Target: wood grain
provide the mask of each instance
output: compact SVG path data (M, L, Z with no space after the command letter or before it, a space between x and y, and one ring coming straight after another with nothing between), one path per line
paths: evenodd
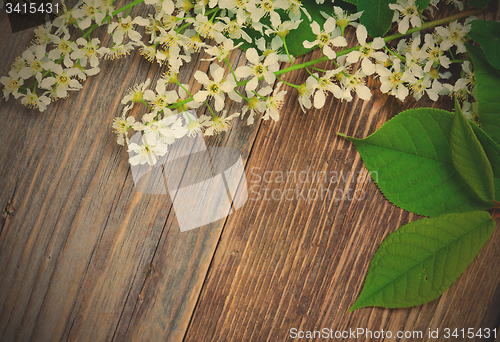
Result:
M126 59L102 62L102 72L86 81L82 90L52 105L43 114L33 111L12 100L0 99L0 209L0 341L286 341L291 327L310 330L326 327L336 330L360 327L375 330L418 330L500 326L500 261L498 229L466 272L442 297L424 306L397 310L365 308L352 313L346 312L359 293L370 259L383 239L400 226L419 217L395 207L386 201L369 177L356 149L336 132L365 138L398 112L418 105L451 109L451 101L444 99L436 103L407 99L404 103L380 93L376 80L368 84L375 91L371 101L340 102L330 98L323 109L302 114L295 100L297 93L289 89L279 122L259 121L251 127L236 119L229 132L206 139L207 146L232 147L240 152L245 166L250 198L245 206L227 218L199 229L181 233L168 195L149 195L138 192L134 187L125 149L117 145L110 127L113 118L122 112L121 99L129 87L150 78L153 85L165 69L149 63L135 51ZM2 10L0 41L0 74L6 75L14 59L24 51L34 37L32 30L12 34ZM210 62L197 59L178 78L196 91L200 86L192 77L194 70L208 71ZM350 189L364 195L362 200L310 199L299 194L339 193ZM277 180L278 171L308 171L311 180ZM319 172L336 173L348 178L335 182L325 182ZM298 84L308 78L305 71L284 76L286 80ZM271 197L291 188L294 195L290 201ZM232 65L245 63L240 52L231 55ZM102 30L95 33L102 41L110 43L110 37ZM241 111L242 104L233 103L226 108L231 112ZM146 15L147 7L139 6L132 14ZM264 197L265 186L271 199L255 200L258 193ZM318 50L298 61L320 57ZM271 172L272 183L261 179L266 171Z

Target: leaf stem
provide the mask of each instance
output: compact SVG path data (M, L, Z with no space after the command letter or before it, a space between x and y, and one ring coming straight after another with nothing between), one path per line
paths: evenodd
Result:
M281 39L283 43L283 45L285 49L285 51L289 59L291 64L294 65L291 55L290 55L286 44L285 37L283 36L281 36Z
M289 83L283 80L283 79L278 76L276 76L277 79L283 83L288 85L297 89L299 89L301 88L297 85Z
M140 99L140 102L145 105L151 110L152 110L152 109L148 103L143 99Z
M211 113L213 119L217 117L218 116L214 113L207 100L205 100L205 102L208 108Z

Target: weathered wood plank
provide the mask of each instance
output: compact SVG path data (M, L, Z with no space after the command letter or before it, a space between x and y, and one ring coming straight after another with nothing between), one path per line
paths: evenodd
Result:
M10 155L3 154L2 183L3 204L17 208L4 223L0 241L2 247L0 336L2 340L22 341L27 340L123 340L128 338L146 340L149 336L177 340L184 335L221 232L223 220L204 228L181 234L168 196L142 194L136 191L131 178L125 149L116 145L110 127L113 117L119 114L122 107L119 102L128 87L152 77L154 83L165 68L151 65L135 52L128 59L103 63L101 73L86 82L83 90L54 105L41 114L27 109L15 101L2 102L2 110L7 106L15 109L0 113L7 124L2 127L2 142ZM243 152L245 161L258 126L247 127L243 125L237 132L213 138L207 141L208 146L231 146ZM18 56L28 46L27 41L33 37L32 32L24 32L25 39L17 43L7 31L2 36L5 51L17 51ZM190 69L179 77L182 83L189 83L192 89L199 88ZM207 72L210 62L194 61L190 67ZM25 121L29 119L30 140L25 139ZM102 30L98 37L105 41L110 39ZM231 57L236 65L240 54ZM17 55L7 56L11 62ZM135 12L143 13L144 7Z
M205 232L195 231L188 238L179 234L167 196L139 194L133 187L125 150L114 143L115 138L110 128L110 124L121 108L119 101L128 87L149 77L157 80L163 69L151 65L136 53L128 59L102 63L103 72L87 81L83 90L40 114L25 108L16 101L2 102L2 143L9 154L3 154L2 200L5 206L10 198L16 211L5 220L1 237L2 278L0 335L2 340L112 340L120 318L127 322L125 303L135 303L142 297L139 292L132 299L133 289L142 287L147 279L154 278L155 271L144 272L153 268L151 262L161 236L169 236L169 242L184 248L201 244L208 261L197 262L204 254L192 253L172 254L176 264L168 263L157 272L167 274L175 274L177 266L186 267L179 261L184 259L199 276L198 283L190 286L191 278L180 273L177 279L186 285L173 292L172 305L178 307L177 311L189 318L218 238L214 236L211 243L206 242L205 235L214 235L208 228ZM17 42L6 32L2 36L3 50L21 54L34 34L23 32L25 39ZM206 72L210 63L192 63ZM167 320L170 314L168 305L160 318ZM110 40L104 32L98 38ZM194 80L187 77L183 81L193 84ZM28 131L23 120L31 123ZM6 58L14 59L15 55L6 54ZM192 297L191 304L183 298Z
M320 181L272 183L270 189L340 190L357 189L365 191L365 199L360 201L308 201L300 197L291 201L251 201L227 219L193 231L180 233L169 196L140 194L134 187L125 149L116 145L109 125L122 108L119 102L128 87L151 77L154 83L164 69L152 66L136 53L123 60L107 61L101 65L103 72L87 81L83 90L56 104L43 113L28 110L17 101L0 101L0 166L0 208L6 212L0 219L0 341L84 341L218 340L235 341L285 340L290 327L305 329L362 327L374 330L423 330L446 327L497 327L500 322L498 307L500 299L497 232L465 274L443 297L424 306L406 310L363 309L347 315L347 310L358 294L371 257L380 243L391 231L416 217L393 206L385 200L372 182L364 178L324 184ZM266 171L330 171L357 172L366 170L352 144L334 134L339 131L361 137L368 135L396 113L416 105L411 98L404 103L376 92L372 101L347 103L330 101L323 110L302 114L293 100L285 102L279 123L263 122L250 127L237 120L230 132L206 140L208 146L230 146L241 152L246 166L249 186L266 184L255 180ZM0 73L6 74L14 58L21 54L33 37L32 31L12 35L2 11ZM194 61L180 79L194 88L199 87L192 77L193 69L208 70L210 62ZM308 75L302 72L287 76L287 80L302 83ZM434 105L450 108L450 102L444 101ZM239 111L242 104L234 104L228 110ZM104 31L97 37L110 41ZM319 57L318 51L302 59ZM236 53L233 62L242 63ZM145 13L141 6L135 13Z

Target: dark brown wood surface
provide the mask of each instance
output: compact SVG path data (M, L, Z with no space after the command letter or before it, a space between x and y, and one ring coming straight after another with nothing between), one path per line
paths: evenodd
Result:
M249 191L249 202L228 218L195 230L181 233L168 195L145 195L135 190L125 148L117 145L111 127L112 119L122 112L120 101L129 87L150 78L154 83L165 69L151 64L134 51L127 59L101 62L102 72L86 81L83 89L56 103L42 113L24 107L19 101L0 99L0 225L0 341L288 341L291 328L302 330L344 330L362 328L374 331L427 331L448 328L498 328L500 324L500 233L498 228L462 277L441 297L425 305L406 309L365 308L347 313L360 291L371 258L384 238L403 224L419 218L387 202L367 174L361 158L352 144L335 134L341 132L357 137L366 137L394 115L407 108L429 106L451 110L453 104L447 98L435 103L425 99L417 103L410 97L404 103L379 92L377 80L368 82L373 94L371 101L342 102L329 98L324 108L303 114L296 101L297 92L289 89L278 123L258 120L252 127L236 118L229 132L205 139L207 146L233 147L243 155ZM1 11L0 75L6 75L12 62L28 47L34 37L33 30L12 34L5 13ZM192 76L195 70L207 71L210 63L196 59L178 76L195 91L200 87ZM312 199L315 189L319 194L324 190L364 194L363 199ZM279 172L309 172L308 180L278 179ZM284 76L287 81L300 84L308 77L304 70ZM337 182L324 182L318 171L348 177ZM233 65L244 63L244 56L235 52L231 58ZM320 57L319 50L297 59L301 61ZM101 29L95 35L109 44L111 38ZM289 188L294 196L289 200L276 198ZM226 109L240 112L242 104L231 103ZM142 5L131 14L145 14ZM272 178L260 179L266 171Z

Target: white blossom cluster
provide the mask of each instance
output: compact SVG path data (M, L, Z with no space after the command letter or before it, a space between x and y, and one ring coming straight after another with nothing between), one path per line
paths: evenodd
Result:
M425 94L435 102L441 95L455 95L462 100L464 111L471 119L474 115L475 82L470 62L462 60L470 26L468 18L464 23L455 21L423 35L418 32L392 46L381 37L370 38L365 27L358 23L362 13L349 14L337 6L332 6L332 13L321 13L326 20L322 25L314 21L299 0L137 0L115 11L110 0L84 0L79 7L67 10L53 22L37 28L35 43L16 59L8 75L0 78L6 100L11 94L24 104L43 111L50 102L68 96L69 91L82 89L81 82L100 71L99 64L103 58L112 59L124 57L136 48L149 61L168 68L153 90L149 89L149 80L130 89L122 102L126 106L122 115L113 122L119 144L129 144L129 150L137 152L131 163L152 163L166 153L168 145L181 137L200 134L211 135L227 130L231 120L240 115L251 125L257 116L278 121L287 90L283 90L283 84L296 88L301 109L322 108L329 94L340 100L352 101L354 94L365 101L371 98L371 91L366 84L368 76L380 80L380 91L394 96L402 101L411 94L418 100ZM311 76L302 85L294 85L279 79L281 62L290 62L295 68L294 57L288 53L286 36L302 22L307 17L316 40L302 42L305 48L319 47L326 58L334 62L335 68L326 70L303 66ZM397 0L397 4L390 4L399 33L406 34L410 28L421 28L423 17L414 0ZM193 76L202 88L194 94L176 80L182 66L191 61L195 52L208 56L205 60L212 61L209 72L196 71ZM256 46L246 51L247 64L233 70L228 58L230 52L242 45L234 43L239 38ZM113 42L107 48L96 38L90 38L93 29L105 24ZM128 16L130 8L144 1L155 9L146 18ZM135 103L141 103L150 109L139 121L127 114ZM448 70L452 63L462 63L462 76L452 85L449 81L451 74ZM224 109L228 99L244 103L241 113L228 114ZM205 103L212 116L192 117L185 110L199 107ZM130 129L143 132L142 146L128 142ZM357 45L349 48L345 36L346 29L355 30ZM70 27L79 28L84 34L75 41L70 40ZM243 30L249 27L262 35L254 40ZM428 9L432 14L439 0L432 0ZM270 26L261 23L263 18L269 18ZM177 84L177 90L169 90L169 84ZM459 0L453 0L457 7L464 6ZM288 20L278 13L282 9ZM214 109L208 103L212 98L214 102Z
M462 77L453 84L448 82L452 74L448 70L452 62L453 50L455 58L466 53L465 43L471 27L469 23L474 17L467 18L464 23L455 21L446 26L436 27L433 33L422 34L415 32L410 39L400 39L396 47L388 46L383 38L377 37L368 42L367 30L362 24L356 24L356 35L359 47L345 54L336 53L331 47L347 45L341 34L342 30L337 26L340 10L339 8L335 17L328 17L322 29L315 21L312 25L312 30L318 36L315 42L304 42L305 48L319 46L329 59L335 60L336 69L328 70L321 70L322 75L310 72L309 79L299 87L299 102L303 111L312 107L322 108L325 103L326 95L331 93L336 99L352 101L353 90L363 101L371 98L371 92L365 83L367 76L380 79L380 91L394 96L403 102L410 93L418 100L425 94L433 101L437 101L440 95L457 96L463 103L464 112L471 120L474 116L475 82L470 62L466 60L455 60L462 65ZM409 12L405 6L415 7L414 0L400 0L394 7L398 13L413 13L413 9ZM415 25L421 25L420 21L414 23L409 17L397 15L394 20L399 22L399 31L407 32L408 24L402 22L406 19ZM345 23L354 24L344 17Z
M110 0L103 1L96 0L92 1L86 1L79 7L69 11L64 8L64 13L55 19L53 23L48 23L35 29L36 38L34 44L24 51L22 55L16 59L12 66L8 76L0 77L0 83L4 85L3 93L6 101L11 93L16 99L21 98L21 102L31 108L37 108L43 112L49 103L68 96L67 92L82 89L81 82L85 81L87 77L97 74L100 70L98 66L101 58L113 53L110 49L101 46L99 39L79 37L75 42L70 40L69 26L74 25L83 30L89 27L93 22L101 24L105 17L112 14L113 8Z

